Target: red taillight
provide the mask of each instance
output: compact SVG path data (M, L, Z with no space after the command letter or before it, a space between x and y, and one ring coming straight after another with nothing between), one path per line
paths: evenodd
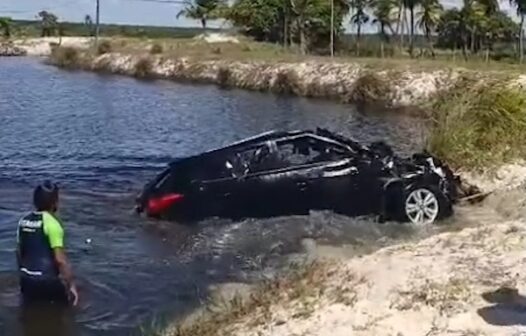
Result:
M180 194L169 194L158 198L154 198L149 200L148 205L148 213L151 215L156 215L167 209L176 203L184 198L184 195Z

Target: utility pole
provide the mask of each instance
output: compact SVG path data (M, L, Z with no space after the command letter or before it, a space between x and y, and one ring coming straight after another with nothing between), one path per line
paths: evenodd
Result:
M99 32L100 14L100 0L96 0L96 24L95 43L96 48L98 45Z
M331 57L334 57L334 0L330 0L331 2L331 30L330 35L331 33L330 41Z

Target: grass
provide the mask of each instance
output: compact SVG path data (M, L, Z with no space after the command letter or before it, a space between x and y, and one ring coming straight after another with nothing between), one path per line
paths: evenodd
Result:
M52 53L50 59L51 63L58 66L62 68L71 69L77 68L80 63L80 57L81 57L80 53L76 48L68 47L57 47L52 49Z
M104 40L102 41L101 41L97 48L97 54L100 55L112 52L112 45L110 41L108 40Z
M480 170L498 165L526 156L526 100L526 93L519 88L509 87L509 78L491 79L480 81L469 79L463 79L453 88L437 97L430 107L433 125L430 137L428 141L428 149L454 166L463 168Z
M139 78L149 78L152 76L153 72L153 63L151 59L145 56L146 57L142 57L135 63L134 68L134 75Z
M144 335L183 336L214 336L250 315L251 319L244 322L251 326L255 326L270 323L279 306L286 306L288 310L294 310L291 314L294 318L305 318L311 315L322 297L331 301L353 306L356 300L357 286L366 280L350 274L340 275L335 273L336 267L326 262L315 262L311 264L299 266L292 266L288 272L271 280L264 282L252 292L251 296L244 300L236 297L229 302L211 302L207 305L208 313L201 316L189 324L180 324L162 332L150 333ZM330 282L336 276L341 277L339 282L331 287ZM277 318L275 324L281 324L287 322Z
M215 43L211 44L201 40L195 40L187 38L158 38L154 39L142 38L111 37L115 51L132 54L137 53L141 54L151 49L154 44L162 47L162 54L168 57L186 57L198 60L218 60L253 61L283 62L319 61L352 62L357 63L371 69L394 69L420 71L463 67L467 69L476 70L483 69L513 72L526 71L526 65L516 64L499 61L486 62L478 58L472 58L467 60L449 53L438 53L436 59L422 58L412 58L403 54L397 54L392 57L358 57L348 53L343 53L334 57L310 55L301 55L296 47L285 48L278 44L259 42L241 36L238 43Z
M397 310L408 310L416 309L421 305L433 307L439 311L441 315L446 315L457 312L462 311L462 304L466 303L469 299L471 294L469 284L466 279L450 278L447 282L441 283L427 279L423 284L416 286L408 291L400 291L397 301L392 304Z
M387 104L391 97L391 84L383 78L381 78L373 72L367 72L358 78L348 96L343 100L357 104Z

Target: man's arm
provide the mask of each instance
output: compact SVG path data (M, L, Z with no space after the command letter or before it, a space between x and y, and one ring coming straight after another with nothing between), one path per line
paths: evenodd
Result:
M62 226L56 218L50 215L46 215L45 224L45 232L48 237L49 243L52 249L53 249L54 259L58 268L61 278L65 281L68 288L74 296L74 304L75 306L78 299L76 287L74 282L74 278L72 270L64 249L64 232Z

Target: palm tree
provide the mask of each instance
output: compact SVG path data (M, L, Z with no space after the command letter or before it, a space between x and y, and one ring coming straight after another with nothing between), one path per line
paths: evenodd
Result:
M373 14L375 18L372 23L378 25L380 36L381 34L381 57L384 58L384 41L388 43L389 41L389 36L386 32L386 28L390 30L391 36L395 34L392 24L395 20L394 15L394 9L396 8L397 4L396 0L376 0L373 4Z
M419 28L424 32L429 45L430 50L432 57L435 57L432 40L431 38L431 34L436 28L440 20L443 11L443 7L438 0L422 0L421 5L421 10L418 14L419 18L417 23Z
M291 8L292 12L296 19L296 27L299 35L300 41L300 50L302 54L307 54L307 21L308 19L306 14L310 6L314 4L315 0L290 0Z
M485 13L488 17L489 16L498 12L500 8L499 7L499 0L477 0L477 2L485 8Z
M351 23L357 26L357 32L356 45L357 55L359 56L360 45L361 31L361 27L369 21L369 16L365 11L368 5L367 0L352 0L351 5L354 9L354 13L351 17Z
M517 13L520 17L520 23L519 34L518 40L519 38L519 55L520 63L524 62L523 61L524 53L524 22L526 14L526 0L510 0L510 3L516 7L516 11Z
M463 26L463 30L466 34L469 32L471 36L470 40L471 44L471 54L474 54L478 48L479 44L477 44L477 38L484 29L483 25L488 11L487 7L479 1L473 0L464 0L464 6L461 11L462 17ZM466 41L467 44L467 37L465 37Z
M57 16L50 12L44 10L39 12L37 16L41 18L42 34L41 32L42 37L48 36L52 36L54 33L56 29L58 20Z
M7 17L0 17L0 29L3 30L3 34L5 38L9 38L11 34L11 18Z
M91 36L93 36L93 21L90 15L89 14L85 16L84 23L86 26L88 30L88 34Z
M183 15L187 18L198 20L200 19L203 30L206 30L208 20L218 19L218 11L221 9L225 2L222 0L185 0L185 6L176 16L177 19Z
M403 0L403 4L405 9L409 9L410 13L410 55L413 56L414 42L414 29L415 25L414 18L414 12L416 7L420 4L421 0Z

